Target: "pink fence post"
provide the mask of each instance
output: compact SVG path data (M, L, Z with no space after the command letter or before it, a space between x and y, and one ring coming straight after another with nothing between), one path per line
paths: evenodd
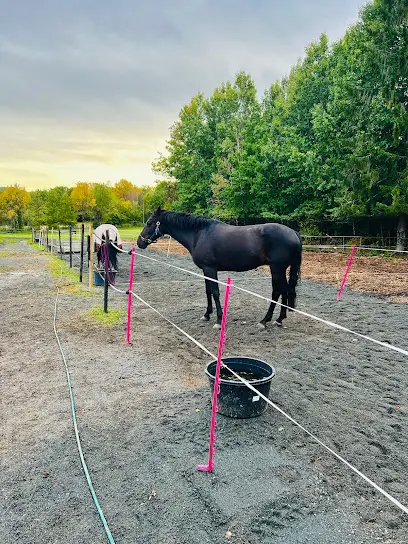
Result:
M232 279L228 277L224 301L223 313L219 341L217 361L214 385L212 403L212 408L210 424L210 437L209 446L208 465L198 465L197 468L198 471L212 472L214 465L213 457L214 457L215 450L214 446L216 438L216 426L217 428L216 414L218 410L217 402L217 398L220 391L220 373L222 361L222 354L225 343L225 334L229 299L232 283Z
M341 283L340 288L337 295L337 300L340 301L341 299L341 295L346 282L347 277L351 266L354 254L357 248L357 245L354 245L351 252L346 269L344 276Z
M126 344L130 344L131 318L131 313L132 301L133 297L131 293L133 286L134 265L136 250L135 248L132 248L131 253L130 271L129 276L129 288L127 292L128 294L128 306L127 319L126 340Z

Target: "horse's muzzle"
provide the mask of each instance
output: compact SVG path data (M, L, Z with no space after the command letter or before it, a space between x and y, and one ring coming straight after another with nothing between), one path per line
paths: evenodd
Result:
M142 238L139 236L137 240L137 246L141 249L145 249L149 244L147 239Z

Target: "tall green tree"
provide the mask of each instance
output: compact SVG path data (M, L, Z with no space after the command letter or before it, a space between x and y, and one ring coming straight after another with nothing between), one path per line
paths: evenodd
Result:
M157 183L155 187L151 190L149 192L146 196L145 202L148 209L153 211L155 209L160 206L164 209L172 209L177 197L177 183L173 181L164 180Z
M48 190L35 190L30 193L31 200L27 207L25 214L25 217L28 223L29 224L36 228L40 227L47 224L47 214Z
M330 53L327 36L323 34L317 42L313 42L306 50L305 58L293 67L288 77L270 87L266 92L262 101L262 123L265 136L260 152L263 158L264 169L262 182L258 182L255 191L261 198L259 205L263 208L265 217L278 217L297 220L301 223L322 217L326 214L334 187L329 183L322 166L322 158L316 148L313 127L313 112L316 107L326 105L329 91Z
M237 74L233 84L227 82L216 89L206 104L207 122L213 134L215 162L216 169L212 176L212 191L213 215L223 219L246 219L254 214L254 201L251 194L253 182L259 168L258 162L259 156L258 128L260 123L260 111L255 84L250 76L243 72Z
M93 191L95 202L93 213L93 219L98 225L106 222L112 210L114 199L114 194L112 189L109 185L100 183L93 183Z
M406 239L408 206L407 183L407 154L408 114L407 110L408 82L408 3L404 0L376 0L362 10L360 20L333 49L333 64L328 104L314 110L314 129L320 150L326 149L328 176L337 181L336 203L333 209L333 217L366 217L382 215L395 216L398 220L398 248L404 247Z
M201 214L209 214L211 210L211 199L212 195L210 179L215 170L214 151L214 138L207 121L206 112L206 100L202 94L198 94L180 111L179 118L171 127L170 136L166 146L167 155L162 155L152 164L155 172L169 179L178 181L178 191L177 208L189 212L193 212Z
M62 186L58 186L49 190L48 193L46 207L46 224L51 227L55 227L73 225L77 222L77 217L72 205L71 194L72 190Z

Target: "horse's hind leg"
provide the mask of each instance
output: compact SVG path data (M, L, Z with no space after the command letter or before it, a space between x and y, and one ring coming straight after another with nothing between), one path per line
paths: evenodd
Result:
M213 312L212 299L212 292L211 283L209 280L205 280L206 291L207 299L207 309L203 317L201 318L205 321L209 321L210 320L210 316Z
M286 274L284 274L282 281L282 305L280 311L279 317L277 318L276 323L278 326L282 326L282 322L284 318L285 320L287 316L288 296L288 283L286 278Z
M300 256L290 268L288 287L288 301L289 311L291 311L291 308L295 308L296 294L296 286L298 282L300 271L300 266L301 256Z
M273 302L271 302L268 310L264 318L259 322L259 328L266 329L266 323L271 322L276 303L281 295L285 290L285 283L287 284L285 273L285 269L276 268L271 265L272 283L272 298ZM286 290L287 293L287 287Z

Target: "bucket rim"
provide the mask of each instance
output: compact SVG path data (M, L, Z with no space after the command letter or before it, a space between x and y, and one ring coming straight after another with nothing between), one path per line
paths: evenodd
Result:
M245 356L230 356L228 357L223 357L222 359L228 366L228 361L236 359L245 359L251 361L258 361L268 366L271 370L271 375L256 380L248 381L252 386L259 385L270 382L274 378L276 374L275 369L271 364L261 359ZM240 387L245 386L244 382L232 380L226 380L221 378L220 383L232 386L236 386ZM205 373L212 382L216 377L208 371L209 366L217 362L217 359L214 359L207 363L205 370Z

